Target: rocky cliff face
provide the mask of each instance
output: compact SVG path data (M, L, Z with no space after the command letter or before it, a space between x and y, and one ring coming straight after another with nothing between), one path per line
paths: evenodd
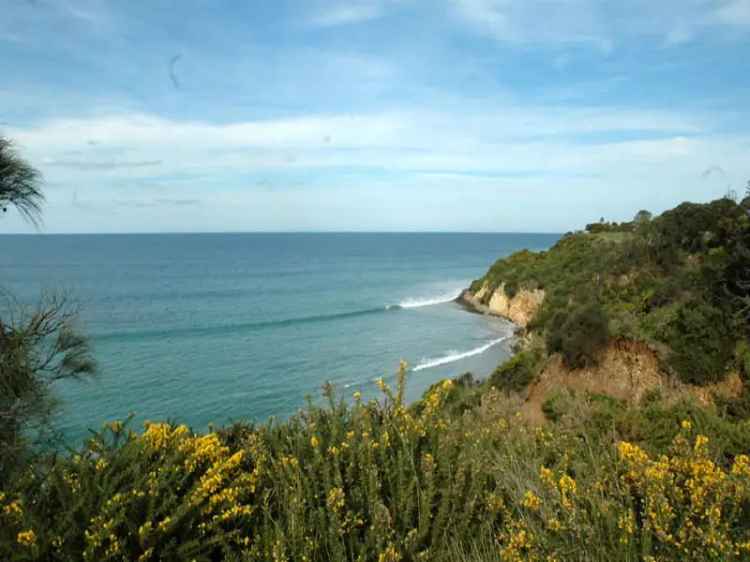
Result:
M544 299L545 294L544 290L519 290L515 296L511 298L506 295L503 284L492 292L486 305L482 303L491 289L486 284L474 294L467 290L460 296L461 300L479 312L505 317L521 327L525 327L533 317Z
M597 365L573 371L563 364L561 356L552 355L538 378L527 390L526 398L520 410L523 417L533 423L544 423L542 404L552 393L567 389L579 393L603 394L638 404L648 391L658 390L663 397L670 401L691 398L704 406L713 405L715 396L736 397L742 393L743 383L737 372L732 372L723 382L703 387L684 384L664 371L655 351L643 343L625 340L613 340L604 350Z

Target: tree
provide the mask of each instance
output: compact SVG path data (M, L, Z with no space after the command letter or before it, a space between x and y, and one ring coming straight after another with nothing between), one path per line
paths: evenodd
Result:
M652 219L652 213L646 210L639 210L636 214L633 220L634 223L639 224L649 223Z
M50 428L49 420L56 404L51 386L60 379L77 378L93 374L96 368L87 340L75 330L76 309L64 295L45 295L36 307L31 309L16 302L9 294L0 310L0 484L22 463L30 449L29 445ZM0 137L0 204L5 212L8 205L12 205L28 220L36 224L40 217L43 195L40 188L40 173L12 151L11 142Z
M44 201L44 197L41 191L41 176L39 172L24 160L17 155L10 140L0 137L0 207L5 213L9 205L13 205L26 219L35 224L39 221L41 214L41 205Z
M740 204L746 211L746 212L750 213L750 180L748 180L745 190L745 194L746 194L744 198L741 202Z

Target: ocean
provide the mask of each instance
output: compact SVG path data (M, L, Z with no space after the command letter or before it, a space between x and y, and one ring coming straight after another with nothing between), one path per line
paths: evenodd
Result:
M560 236L549 234L411 234L308 233L302 234L0 235L0 286L22 302L34 303L42 291L64 291L80 305L80 328L91 338L100 373L92 380L59 382L57 392L63 401L56 423L72 444L105 422L133 415L136 426L145 420L173 420L200 429L241 419L256 421L287 417L305 405L306 396L319 401L321 386L329 380L345 399L358 390L366 398L378 397L375 379L394 380L400 360L408 361L407 399L416 399L435 381L469 371L484 377L511 352L513 326L505 320L470 313L452 301L472 280L482 275L495 260L520 249L548 249Z

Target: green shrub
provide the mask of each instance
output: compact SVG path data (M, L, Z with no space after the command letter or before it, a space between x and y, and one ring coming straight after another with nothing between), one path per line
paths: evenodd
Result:
M504 286L504 292L506 296L510 299L514 298L517 294L519 290L519 285L517 281L513 280L505 283Z
M728 320L720 310L702 301L690 301L681 306L667 327L666 342L671 350L666 360L682 381L690 384L705 385L720 381L725 377L728 364L732 358L735 345L733 336L729 331Z
M506 392L519 392L523 390L531 384L537 376L541 359L539 353L535 351L521 351L505 362L499 365L494 371L489 378L489 385Z
M546 340L547 348L550 353L560 352L566 365L574 369L597 364L598 352L605 347L609 340L608 318L601 306L597 303L591 303L573 308L568 314L560 313L554 316L548 329Z

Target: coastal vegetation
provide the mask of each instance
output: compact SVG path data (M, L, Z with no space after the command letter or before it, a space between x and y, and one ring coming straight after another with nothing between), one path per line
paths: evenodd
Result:
M674 373L683 383L705 385L721 381L733 370L746 374L748 325L748 249L750 245L750 219L746 200L741 204L725 198L706 204L685 203L653 219L641 212L633 222L621 224L599 223L587 226L587 231L567 234L549 251L536 253L527 251L519 252L494 264L485 276L472 284L471 292L481 295L480 302L487 304L496 290L502 290L511 299L521 290L543 290L546 297L526 328L528 336L545 338L547 353L561 353L566 365L573 369L596 363L602 349L612 340L623 339L645 343L658 353L665 370Z
M381 399L365 401L359 393L342 398L331 386L324 387L325 405L310 404L288 420L261 424L237 423L203 432L166 421L147 422L141 429L127 421L109 423L74 451L43 449L27 437L52 406L51 385L60 378L89 375L95 369L85 339L75 333L73 316L48 302L26 316L2 316L0 346L2 470L0 474L0 560L154 561L161 560L452 562L503 560L750 560L750 409L746 382L750 377L748 244L750 240L748 205L722 200L704 205L685 204L656 218L642 211L632 223L595 227L565 236L547 253L520 252L498 262L470 289L487 304L498 289L511 300L528 291L544 291L544 297L519 335L517 354L482 382L469 374L436 383L413 405L403 401L408 366L402 363L394 388L380 380ZM662 381L637 398L583 390L565 382L586 376L619 377L599 371L613 342L630 341L657 356ZM549 366L562 364L563 373L541 398L542 418L533 423L522 415L531 389ZM706 392L735 374L743 387L739 394L700 402L689 393L675 394L673 382Z
M76 307L63 293L42 295L36 304L20 303L0 287L0 484L15 471L31 462L36 449L44 443L55 439L54 429L50 422L56 403L52 387L58 381L68 378L77 378L92 375L96 369L88 341L76 329ZM38 224L44 199L39 172L17 154L11 142L0 136L0 207L5 213L10 205L31 223Z

